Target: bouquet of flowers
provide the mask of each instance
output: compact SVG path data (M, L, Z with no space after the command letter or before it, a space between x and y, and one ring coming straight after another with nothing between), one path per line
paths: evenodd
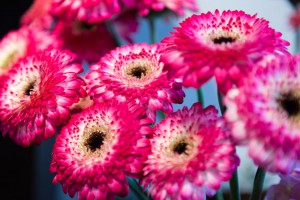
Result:
M51 159L50 172L54 174L53 184L61 184L63 192L72 197L88 200L112 199L127 196L131 189L139 199L192 199L197 200L212 199L223 200L221 183L229 181L231 200L241 200L237 172L240 160L236 152L236 145L247 146L249 156L258 167L250 200L257 200L261 197L263 183L266 172L280 174L281 182L269 188L265 200L286 199L299 199L300 170L298 161L300 157L300 56L291 54L286 48L290 43L281 38L281 34L271 27L268 21L256 15L251 15L239 10L216 11L200 13L195 0L35 0L21 19L20 29L9 32L0 42L0 126L3 136L9 136L16 144L25 148L34 145L38 145L52 137L56 137ZM175 16L184 16L186 9L196 13L186 18L167 36L160 41L155 40L154 20L162 17L166 19ZM212 78L216 80L221 113L213 106L203 107L202 85ZM149 22L151 33L151 43L136 43L131 36L139 29L140 17ZM174 112L172 104L182 104L185 98L184 86L198 90L199 101ZM300 24L295 13L290 22L298 29ZM290 1L296 8L298 1Z

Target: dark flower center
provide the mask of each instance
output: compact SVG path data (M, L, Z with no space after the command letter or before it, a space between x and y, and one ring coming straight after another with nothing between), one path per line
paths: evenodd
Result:
M300 95L299 95L295 93L290 91L290 92L283 94L277 99L277 101L282 109L287 113L289 117L294 117L300 114Z
M78 28L81 30L85 30L89 31L93 29L95 26L95 24L91 24L81 21L79 22L78 23Z
M103 144L105 137L105 133L101 131L96 131L92 133L91 133L89 137L85 142L84 145L93 152L94 152L98 149L100 149Z
M221 36L223 37L214 38L213 40L214 44L228 43L232 43L237 39L235 39L231 37L225 37Z
M185 141L181 141L177 143L176 143L174 147L173 148L174 153L183 154L181 153L187 154L186 152L188 143L185 142Z
M29 83L24 92L25 95L30 96L31 92L34 90L35 82L35 81L31 82L30 81L30 85Z
M133 76L140 79L142 76L142 75L146 76L147 72L147 68L143 66L139 66L132 68L128 74L129 75Z

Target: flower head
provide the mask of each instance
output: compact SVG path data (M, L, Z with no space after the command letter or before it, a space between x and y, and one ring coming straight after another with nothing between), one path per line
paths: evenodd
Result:
M172 103L182 103L185 95L183 91L180 83L168 78L165 72L162 72L164 63L160 61L159 46L158 44L153 45L143 44L136 44L119 47L106 55L95 65L91 66L91 71L87 76L88 83L87 86L88 91L93 100L97 102L108 101L115 99L121 102L128 102L131 111L141 113L141 115L148 114L146 115L155 121L155 111L159 109L167 113L172 112Z
M214 194L221 186L221 182L229 180L239 164L239 160L235 152L235 148L231 143L227 136L227 132L222 119L217 116L218 111L212 106L202 109L201 104L197 102L189 110L185 107L181 110L169 115L163 120L155 126L154 131L153 139L151 139L152 152L148 157L144 170L144 177L141 183L146 186L150 183L149 191L155 199L196 199L201 200L205 199L206 194L210 196Z
M80 21L84 21L88 23L92 23L101 22L105 20L110 19L114 15L121 11L121 6L119 0L66 0L52 0L52 4L50 10L51 13L61 19L69 21L79 20Z
M264 200L295 200L299 199L300 195L300 170L299 161L297 165L292 172L286 175L280 175L281 179L279 183L275 185L273 185L269 188L265 198Z
M35 28L25 27L20 28L20 29L9 32L0 42L0 52L1 50L0 59L0 75L4 74L9 71L9 69L21 59L34 54L39 51L44 50L48 48L52 48L59 47L59 42L51 35L44 31Z
M8 134L14 142L25 147L31 144L38 144L47 139L55 134L57 129L69 119L69 107L74 103L78 101L80 97L84 97L85 93L82 88L84 81L77 76L82 70L81 66L71 63L74 58L70 53L54 51L46 51L39 53L20 61L10 70L8 74L2 77L1 81L3 86L0 89L0 108L1 130L4 136Z
M132 36L132 35L138 31L139 25L140 24L138 18L137 11L134 9L123 9L123 11L113 17L111 21L113 23L111 23L114 29L119 35L119 36L130 44L134 43Z
M278 56L271 59L268 58L269 61L260 62L262 65L257 66L258 69L249 74L243 81L243 86L230 90L227 94L224 102L227 107L225 117L229 124L231 129L232 136L236 143L249 146L249 154L256 164L271 172L279 172L285 174L290 170L290 165L295 159L300 158L300 101L300 56Z
M76 20L67 22L59 20L57 23L53 31L53 33L58 39L62 44L62 48L68 49L73 53L77 55L78 61L82 62L83 60L88 62L93 63L99 60L101 56L107 53L116 47L116 44L114 40L109 31L104 23L99 23L89 24L83 21Z
M53 182L62 184L63 190L72 197L78 192L79 199L113 199L114 195L125 196L128 194L128 186L125 177L127 175L135 178L141 176L142 165L150 151L150 144L148 139L143 136L151 131L150 127L146 126L147 120L138 120L133 114L129 112L126 103L119 104L112 100L110 103L97 104L72 117L68 124L62 130L58 136L54 145L52 161L50 169L52 173L56 173Z
M299 29L300 27L300 6L297 6L292 15L290 16L289 21L290 25L295 29Z
M21 24L27 26L33 26L33 27L42 29L46 30L50 30L52 27L54 21L53 16L50 15L49 11L52 1L53 0L34 0L31 6L23 15L21 19Z
M167 8L167 9L171 10L177 14L182 15L186 14L185 13L185 9L188 9L194 11L198 11L198 8L195 0L146 0L122 0L123 3L127 6L133 8L137 8L139 12L140 15L145 16L149 14L150 10L159 11L161 11Z
M166 44L166 49L163 55L163 58L167 64L170 75L177 77L183 77L183 86L198 88L210 78L215 76L218 87L224 93L233 86L231 84L238 84L241 77L248 73L249 69L248 61L258 57L266 53L274 52L287 53L286 47L289 43L280 38L281 34L268 26L268 21L253 15L253 16L246 14L242 11L224 11L221 13L217 10L213 13L209 12L198 15L194 15L184 20L172 35L163 39L162 43Z

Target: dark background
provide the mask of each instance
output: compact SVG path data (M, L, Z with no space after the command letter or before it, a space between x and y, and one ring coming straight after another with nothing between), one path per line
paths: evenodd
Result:
M0 136L0 191L1 199L8 200L16 200L23 199L21 200L33 199L32 191L33 181L33 147L25 148L20 147L11 141L8 137L4 137ZM19 20L22 14L28 9L32 2L32 0L12 0L6 1L0 1L0 37L2 38L11 30L18 29L19 25Z

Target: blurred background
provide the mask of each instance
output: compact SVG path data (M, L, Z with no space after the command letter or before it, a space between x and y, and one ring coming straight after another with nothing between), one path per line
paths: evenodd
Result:
M49 165L51 158L51 152L55 137L49 140L44 142L39 146L33 146L25 149L20 147L15 144L8 138L0 137L0 199L11 200L16 200L20 199L25 200L62 200L71 199L63 193L60 185L53 185L52 182L53 175L49 173ZM257 13L259 18L264 18L270 22L270 26L277 31L283 33L282 37L291 43L289 51L294 54L296 49L295 42L296 35L289 22L289 16L293 13L294 9L288 0L228 0L224 1L214 0L198 0L200 12L214 11L215 9L224 10L243 10L249 14L253 14ZM15 0L11 1L1 1L0 6L0 34L1 38L10 31L18 28L20 18L32 3L32 0ZM247 150L244 148L238 148L238 153L242 159L241 165L238 169L241 192L247 194L252 188L253 179L257 168L252 163L247 157ZM181 21L186 17L181 18L173 18L168 21L161 19L155 21L157 33L157 41L168 35L171 30ZM217 92L213 79L204 86L204 105L214 105L218 108L217 97ZM141 19L141 25L139 31L134 37L136 42L150 42L150 37L148 24L145 20ZM189 107L193 103L197 101L197 94L195 89L186 88L186 98L183 105L174 105L175 111L185 105ZM268 174L265 183L265 188L278 181L277 176ZM224 190L228 190L228 185L224 184ZM188 13L189 16L194 13Z

